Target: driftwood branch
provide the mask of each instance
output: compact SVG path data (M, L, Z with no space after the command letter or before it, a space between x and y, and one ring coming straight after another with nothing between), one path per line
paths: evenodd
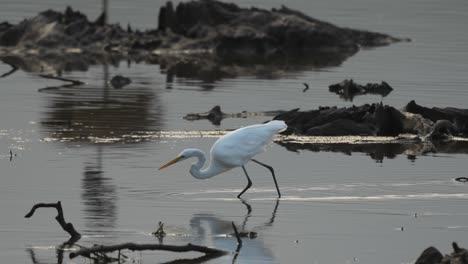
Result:
M76 241L81 238L81 234L80 233L76 231L72 223L68 223L66 222L63 214L63 211L60 200L56 203L39 203L34 205L31 209L25 216L25 218L30 218L35 212L38 208L54 208L56 209L58 213L56 217L55 218L60 225L64 231L68 232L71 237L71 241L72 240Z
M193 251L203 253L207 255L218 256L229 254L228 252L218 249L201 246L190 244L190 243L184 246L167 245L159 244L147 244L127 243L122 244L114 245L107 246L99 245L88 248L84 247L74 252L70 253L70 258L72 259L78 256L82 256L90 258L92 255L117 251L124 250L138 251L149 250L159 250L177 252L188 252Z
M206 255L193 259L180 259L165 263L167 264L192 263L201 263L229 254L229 252L218 249L202 246L190 244L190 243L184 246L180 246L159 244L148 244L126 243L121 244L107 246L101 245L96 245L89 248L83 247L74 252L71 252L69 256L72 259L78 256L82 256L97 261L105 260L107 262L120 261L121 250L141 251L148 250L158 250L176 252L198 252L203 253ZM238 243L237 248L234 254L233 263L235 262L242 246L242 241L234 222L231 223ZM119 254L119 258L113 258L106 255L106 253L115 252L116 250Z

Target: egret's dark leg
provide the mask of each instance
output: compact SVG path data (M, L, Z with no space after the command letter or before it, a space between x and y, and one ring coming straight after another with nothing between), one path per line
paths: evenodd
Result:
M254 159L250 159L254 162L265 167L265 168L269 169L272 174L277 191L278 195L278 198L281 198L281 195L278 185L275 175L274 170L272 167L257 160Z
M245 166L242 166L242 168L247 178L248 182L247 186L245 188L242 192L238 194L237 198L240 198L242 194L250 188L252 184L252 182L245 168Z

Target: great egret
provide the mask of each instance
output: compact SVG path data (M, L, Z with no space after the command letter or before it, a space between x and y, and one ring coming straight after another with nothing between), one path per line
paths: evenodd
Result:
M245 168L245 164L252 161L269 169L272 174L279 198L281 195L277 182L274 171L272 167L257 160L253 159L254 156L264 151L266 145L272 141L274 136L280 132L286 130L287 126L284 121L274 120L267 123L248 126L230 132L218 139L213 145L210 151L210 164L204 169L202 169L206 161L206 156L204 152L198 149L185 149L174 159L159 168L161 170L177 162L193 157L198 158L198 161L192 164L190 171L191 175L198 179L207 179L237 167L242 167L248 181L247 185L237 197L239 197L252 186L252 182Z

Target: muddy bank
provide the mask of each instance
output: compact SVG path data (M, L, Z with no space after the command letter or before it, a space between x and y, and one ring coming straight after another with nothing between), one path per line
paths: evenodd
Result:
M367 104L359 106L345 107L340 108L336 107L321 107L315 110L303 111L296 109L277 115L274 119L283 120L287 123L288 127L287 133L299 135L318 136L338 136L349 135L372 136L396 136L407 133L419 135L426 139L444 139L450 136L468 136L468 109L446 108L429 108L417 105L413 100L407 106L400 110L388 105L384 105L381 103Z
M447 139L453 136L468 137L468 109L461 109L449 107L445 108L430 108L418 105L412 100L401 110L391 106L380 103L368 104L357 106L339 108L335 106L320 107L316 110L302 111L298 108L287 111L281 110L275 110L260 112L250 112L244 111L237 113L224 113L219 105L206 112L196 113L189 113L183 118L190 121L206 119L215 125L219 125L224 118L245 118L255 116L274 116L273 119L284 120L289 128L282 134L313 136L371 136L394 137L404 134L413 134L419 136L419 141Z
M0 23L0 60L25 70L35 72L73 70L85 70L89 65L100 64L115 64L122 60L143 61L151 63L164 64L168 72L184 75L188 66L194 69L190 74L210 73L211 76L226 77L250 71L235 69L232 65L250 65L254 64L273 65L289 64L310 65L317 67L339 65L347 58L357 52L360 47L374 47L386 45L403 40L386 34L339 27L329 23L315 19L295 10L285 7L269 10L254 8L242 8L234 4L208 0L181 3L176 6L169 2L161 8L158 15L159 25L153 29L144 31L134 30L130 26L124 28L116 24L104 24L102 17L92 21L80 12L69 7L63 12L49 10L42 12L15 25L7 22ZM230 65L226 70L216 65Z

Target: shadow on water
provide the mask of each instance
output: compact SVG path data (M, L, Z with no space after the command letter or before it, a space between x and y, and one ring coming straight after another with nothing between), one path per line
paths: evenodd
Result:
M326 68L339 66L356 52L326 52L322 51L315 54L309 53L305 56L294 56L280 55L272 57L255 57L241 59L234 57L218 57L212 54L170 55L148 56L144 58L134 58L112 53L87 55L83 54L64 54L60 56L52 54L45 56L36 56L4 55L0 56L0 61L12 67L10 71L3 73L1 77L6 77L11 75L19 69L25 72L57 75L59 76L64 72L80 71L86 73L92 66L101 65L112 65L117 67L119 63L125 61L129 64L134 63L141 63L159 65L161 73L166 75L166 88L170 89L173 82L187 79L201 81L200 85L203 89L208 91L215 88L214 83L227 78L236 78L242 76L251 76L261 79L278 79L289 73L298 73L306 71L320 71Z
M339 66L349 57L355 53L330 53L322 52L317 54L309 54L306 56L280 56L272 58L260 58L256 57L249 59L240 60L237 58L224 57L226 58L217 58L208 56L174 57L162 57L152 63L159 64L163 74L166 74L167 88L171 88L171 85L177 78L198 80L202 82L201 86L206 90L210 90L214 88L213 84L227 78L236 78L242 76L252 76L261 79L277 79L282 77L288 73L297 73L307 71L320 71L326 68Z
M95 160L89 160L85 166L83 179L82 180L82 198L85 209L84 209L86 221L85 225L91 233L107 233L111 235L116 224L117 220L117 204L118 196L116 192L116 186L112 182L112 178L105 178L102 166L103 145L97 145L95 157L91 157L91 159L95 158Z
M112 144L98 144L102 142L94 140L97 138L103 142L108 143L106 139L122 138L133 133L142 133L149 130L157 130L161 128L159 118L162 110L153 89L146 87L140 87L128 86L123 89L114 89L109 86L109 81L108 65L103 66L103 83L102 87L89 86L85 85L73 87L60 87L48 90L43 94L48 104L48 109L41 121L42 132L46 134L46 138L52 138L56 141L72 146L78 143L89 143L89 148L95 149L95 153L88 156L83 168L82 191L82 199L86 221L86 226L91 233L105 233L110 236L117 221L117 198L116 187L113 183L113 179L105 176L105 170L103 163L103 156L106 150ZM160 114L153 114L154 110ZM132 143L138 142L132 139Z
M352 155L352 153L364 153L374 160L378 163L382 163L385 158L389 159L393 159L399 155L406 155L408 160L415 163L417 156L440 153L453 154L468 154L468 141L438 141L414 143L390 143L368 144L343 144L339 143L333 144L316 144L281 142L281 141L275 142L288 150L294 152L298 152L302 150L306 150L314 152L338 152L347 155Z
M142 133L149 130L160 130L162 126L160 118L164 112L154 91L149 87L137 87L130 85L122 89L114 89L109 87L107 66L104 66L103 75L104 83L102 88L86 85L48 90L48 94L52 93L54 96L47 97L49 110L41 121L42 126L49 137L59 141L101 143L94 140L97 138L103 140L107 144L106 139L121 138L137 133Z
M68 87L52 90L54 96L47 97L49 104L48 110L40 123L47 136L65 144L86 143L100 143L93 139L98 138L103 141L114 138L121 138L125 135L131 135L134 131L141 132L160 128L159 116L152 113L155 108L160 112L158 100L153 90L149 88L128 86L124 89L111 89L108 83L109 77L107 64L103 66L103 88L88 86ZM86 226L94 232L102 232L113 228L117 220L117 208L116 203L117 197L116 188L111 179L104 176L103 155L108 144L92 144L96 149L95 154L90 156L84 166L82 185L82 197L87 221Z
M265 241L261 238L262 234L257 237L257 232L273 226L274 222L279 205L279 199L277 199L273 207L270 218L262 224L251 227L248 224L249 219L253 214L253 207L246 201L241 199L241 203L246 207L246 212L241 223L239 232L242 236L243 246L236 249L237 246L233 232L232 220L224 220L213 214L197 214L193 215L190 221L190 228L193 235L198 240L195 242L205 245L212 245L216 248L228 250L232 252L236 252L233 258L233 262L252 259L259 259L267 263L274 262L274 256L272 251L267 248ZM231 239L226 239L227 235Z

